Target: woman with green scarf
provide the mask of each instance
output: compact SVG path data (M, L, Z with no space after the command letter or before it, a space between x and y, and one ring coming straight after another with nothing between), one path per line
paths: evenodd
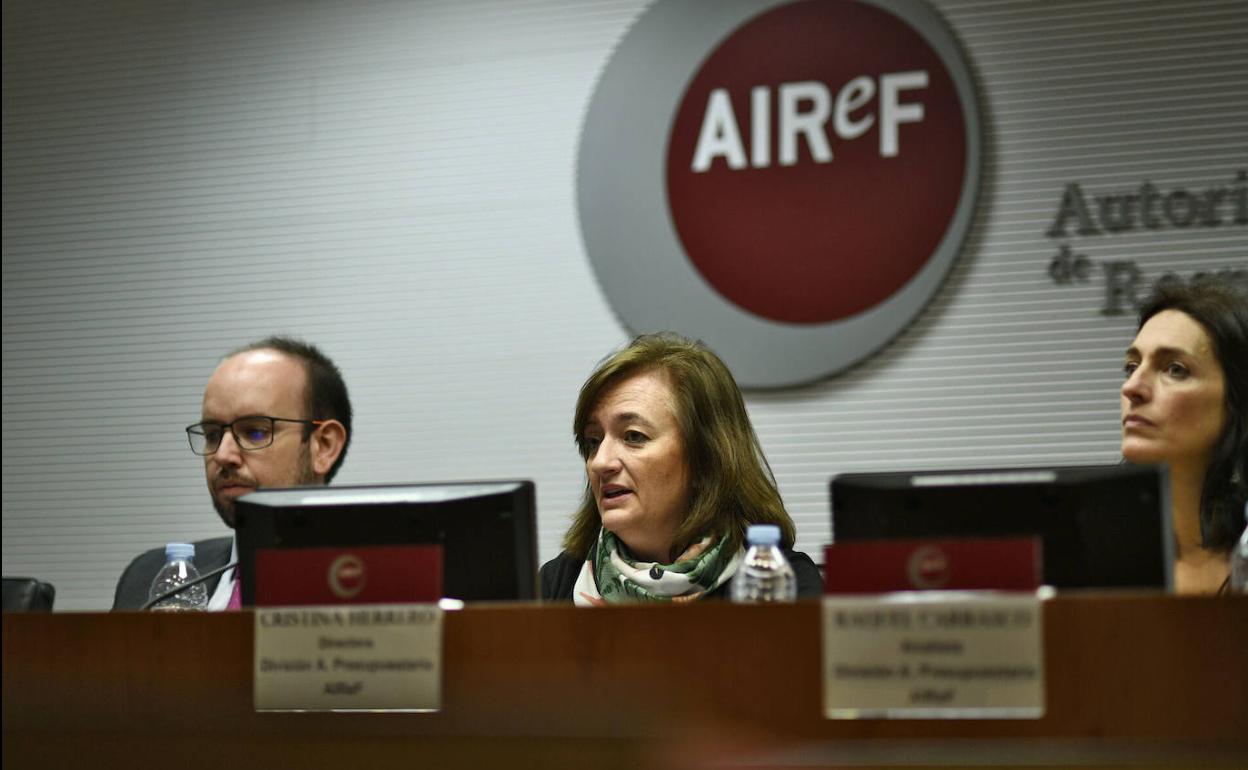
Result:
M586 606L635 601L685 602L701 598L727 598L729 583L744 555L745 533L750 524L774 524L780 528L782 549L796 573L799 597L820 595L822 582L818 569L807 555L792 550L796 530L781 501L773 475L751 425L740 390L724 363L702 344L670 333L640 336L605 360L580 388L573 424L574 436L586 466L587 482L583 500L564 539L564 552L541 568L541 595L546 600L570 600Z

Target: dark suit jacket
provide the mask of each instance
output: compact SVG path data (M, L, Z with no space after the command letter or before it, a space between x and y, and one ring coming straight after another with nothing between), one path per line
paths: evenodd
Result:
M121 575L116 588L113 610L137 610L148 601L151 584L156 574L166 563L164 547L144 552L135 558ZM195 542L194 564L201 574L226 565L231 554L233 536L228 536ZM206 582L209 598L213 594L220 579L220 575Z

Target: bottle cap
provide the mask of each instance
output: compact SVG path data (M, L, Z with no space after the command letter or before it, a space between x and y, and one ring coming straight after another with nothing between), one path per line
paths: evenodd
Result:
M194 544L188 543L168 543L165 550L167 560L177 559L190 560L194 558L195 552L195 548Z
M750 525L747 531L747 540L752 545L777 545L780 541L780 529L777 525L765 524Z

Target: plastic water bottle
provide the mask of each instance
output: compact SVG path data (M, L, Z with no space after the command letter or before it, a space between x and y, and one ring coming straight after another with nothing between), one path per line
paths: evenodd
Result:
M731 597L734 602L744 603L790 602L797 598L797 586L794 571L779 548L780 530L777 525L751 525L747 532L748 548L744 558L731 584Z
M1244 531L1232 550L1230 561L1230 593L1248 594L1248 503L1245 503L1245 515L1246 525Z
M171 543L166 546L166 563L156 575L149 591L149 600L199 577L199 573L193 562L195 548L193 544L185 543ZM152 611L178 612L207 610L208 597L205 585L201 583L162 601L152 607Z

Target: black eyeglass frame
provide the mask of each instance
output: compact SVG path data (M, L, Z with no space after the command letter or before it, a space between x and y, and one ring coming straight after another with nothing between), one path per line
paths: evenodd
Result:
M259 451L267 448L274 443L276 436L276 423L281 422L297 423L316 428L331 421L327 420L309 420L274 417L266 415L247 415L226 423L211 421L203 421L187 426L185 429L192 452L198 456L209 456L217 452L226 429L231 433L240 451ZM269 441L261 446L245 447L234 427L235 423L263 419L270 421L272 428L269 433ZM207 434L202 430L205 425L210 425L220 429L222 433L214 448L210 451L201 452L196 450L194 436L198 435L204 438L204 445L207 446ZM311 436L311 430L306 434Z

